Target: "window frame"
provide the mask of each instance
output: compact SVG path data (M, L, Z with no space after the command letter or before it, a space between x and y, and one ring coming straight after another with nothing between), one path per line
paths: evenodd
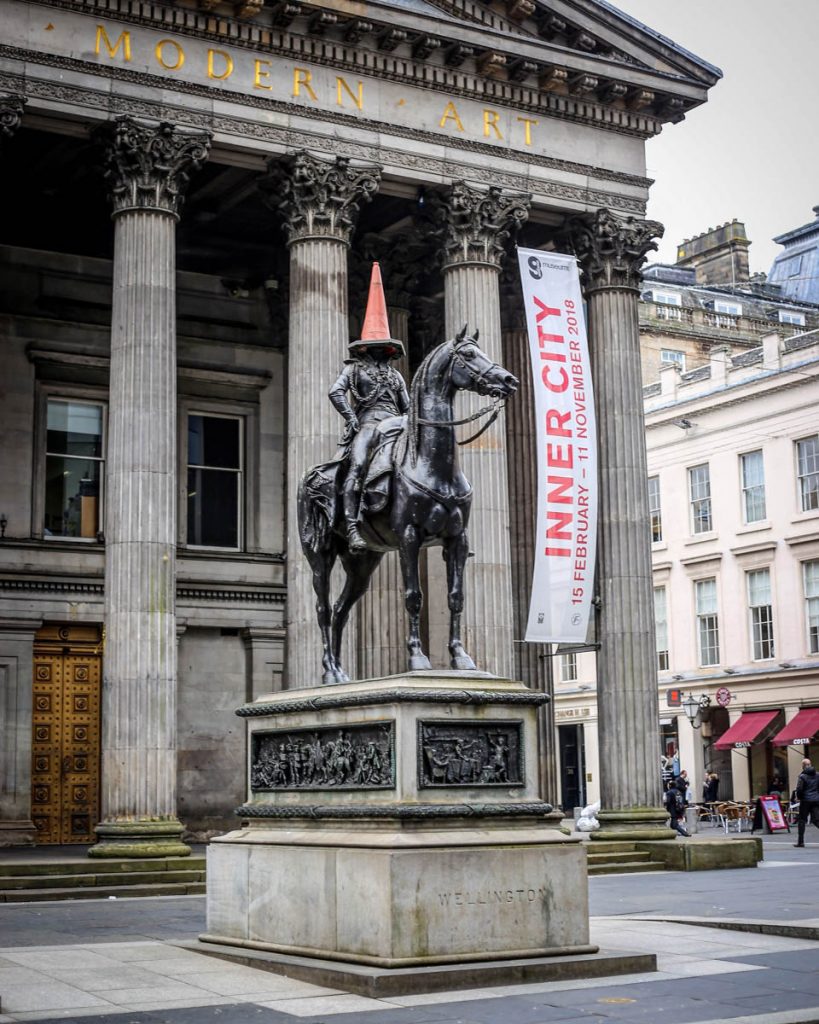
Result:
M104 387L41 382L37 381L35 387L35 419L33 435L33 465L30 533L33 539L62 544L100 544L105 528L105 500L108 453L108 389ZM50 401L62 401L99 406L102 410L102 423L101 458L97 460L101 463L100 490L98 512L98 529L95 537L70 537L58 535L46 535L44 526L46 474L47 459L48 405Z
M767 521L767 502L765 477L764 453L762 448L747 451L739 454L740 490L742 522L745 526ZM761 467L761 483L750 484L746 483L746 459L754 455L759 455ZM762 513L758 518L750 519L748 513L748 499L751 492L757 489L761 491L761 499Z
M686 366L686 354L683 350L664 348L660 348L660 366L674 365L679 366L681 372L685 372ZM665 358L666 356L678 357L680 358Z
M809 655L819 654L819 558L814 559L807 559L801 563L802 567L802 586L805 604L806 649ZM809 566L815 565L817 578L816 585L816 595L812 596L808 593L807 571ZM811 620L811 601L816 602L815 607L816 625L812 633Z
M577 652L568 652L559 654L559 671L560 683L578 682Z
M692 536L698 536L713 532L714 526L713 508L710 481L710 462L706 462L687 467L689 500L689 521ZM694 472L704 468L707 472L707 494L701 497L694 497ZM707 503L707 528L697 529L698 517L698 507Z
M255 515L251 517L252 502L255 495L251 490L251 478L256 475L251 471L249 438L251 426L251 411L244 403L232 402L222 402L191 397L179 399L178 444L178 546L188 552L241 553L250 550L251 537L255 537ZM239 477L237 492L237 546L195 544L188 541L188 472L191 465L188 460L188 420L190 416L202 416L209 418L239 420L240 469L236 470L217 467L222 472L235 472Z
M794 439L794 452L798 503L800 512L807 513L819 510L819 433ZM800 457L799 446L807 442L814 442L815 446L816 469L802 474L800 470ZM815 485L813 489L806 492L803 486L803 479L809 479L815 476ZM805 501L806 496L815 495L814 503L806 506Z
M678 293L659 290L652 290L652 300L656 303L680 307L682 304L682 296Z
M670 655L668 621L668 591L665 585L653 587L653 593L655 624L655 651L657 659L657 671L668 671L670 667ZM658 596L661 592L662 596L662 610L665 616L661 619L658 614ZM661 631L659 627L662 622L663 628L663 637L665 645L662 649L660 645L661 637Z
M655 474L648 477L648 484L647 488L649 517L652 543L662 543L663 539L662 520L662 508L660 482L659 474ZM656 504L653 504L653 500L656 496ZM656 481L656 487L651 486Z
M714 300L714 313L719 315L742 316L742 304L726 300Z
M715 575L694 580L694 601L697 657L699 667L713 667L721 664L718 581ZM713 583L714 610L701 611L700 588L707 583ZM706 660L704 653L706 649L715 651L713 660ZM709 633L712 637L714 642L707 645L703 643L704 637L708 637ZM713 620L711 623L705 620Z
M773 583L771 570L768 565L745 571L745 584L751 660L755 662L773 660L775 656L775 637L773 607ZM751 577L767 574L768 603L752 604L752 584Z
M790 310L784 310L780 309L778 312L778 318L780 323L804 327L806 323L805 314L798 311Z

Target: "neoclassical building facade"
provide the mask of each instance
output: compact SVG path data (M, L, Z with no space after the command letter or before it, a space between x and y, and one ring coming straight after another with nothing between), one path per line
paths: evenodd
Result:
M489 354L525 380L519 399L462 459L476 492L465 618L466 642L479 667L546 690L550 683L541 650L522 644L533 548L531 414L525 382L526 351L515 282L505 263L512 244L575 252L583 269L601 429L600 681L600 750L609 765L604 800L616 821L652 825L658 803L656 685L637 312L640 267L661 227L646 220L645 140L705 100L720 71L598 0L420 0L363 4L185 0L7 0L0 11L0 153L9 201L0 239L0 325L4 356L0 490L0 843L93 843L93 855L184 852L183 828L196 836L225 828L244 793L244 738L232 710L262 692L315 685L319 663L311 581L296 540L295 489L303 470L333 453L341 426L326 394L361 320L371 260L382 263L394 336L407 342L409 374L430 347L468 322ZM396 565L387 561L357 614L346 661L364 678L404 669L402 597ZM434 665L445 666L445 586L435 551L427 560L426 638ZM547 714L542 724L543 785L554 796L553 723Z

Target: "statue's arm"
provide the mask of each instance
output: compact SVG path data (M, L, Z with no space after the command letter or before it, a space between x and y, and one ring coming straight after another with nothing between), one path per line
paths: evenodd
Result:
M409 398L405 382L399 373L399 375L401 382L401 386L398 392L398 405L401 413L407 413L409 409Z
M357 417L347 398L347 393L350 388L350 374L352 369L346 365L329 391L328 396L333 406L348 423L357 423Z

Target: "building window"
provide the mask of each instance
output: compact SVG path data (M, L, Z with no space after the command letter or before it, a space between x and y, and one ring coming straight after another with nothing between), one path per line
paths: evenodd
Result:
M742 501L744 522L748 524L763 521L766 517L766 508L763 455L761 449L740 455L742 487Z
M738 303L723 301L714 301L714 312L720 314L728 314L734 316L740 316L742 313L742 306Z
M664 587L654 588L655 635L656 641L657 667L660 672L669 669L668 630L666 591Z
M819 654L819 559L803 563L803 575L806 606L808 637L808 649L811 654Z
M792 311L784 310L779 310L779 319L780 323L797 325L801 326L805 326L805 318L804 314Z
M753 660L762 660L774 658L774 643L770 575L770 569L754 570L747 573L748 604L750 615Z
M569 682L576 681L578 677L577 668L577 653L560 654L559 664L560 678L561 682Z
M662 349L660 353L660 360L661 366L673 364L678 366L683 372L685 369L685 363L686 359L684 351L668 349Z
M242 542L243 496L243 420L237 417L190 413L187 419L188 453L187 468L187 544L193 546L238 549Z
M676 293L653 291L652 298L656 304L655 309L655 314L659 319L676 320L682 320L681 300L681 296Z
M710 488L710 473L708 463L689 468L689 484L692 530L694 534L710 532L713 528Z
M720 659L719 640L719 629L717 603L716 578L695 581L695 597L700 666L710 666L719 664Z
M662 517L661 510L659 476L648 477L648 495L652 542L657 543L662 541Z
M800 505L802 511L809 511L819 509L819 435L815 435L796 442L797 456L797 469L799 485Z
M95 539L101 530L101 504L104 473L105 427L105 407L98 403L52 398L47 401L46 426L46 468L43 530L45 537Z
M662 304L680 306L682 301L680 294L676 293L656 291L655 289L652 294L654 302Z

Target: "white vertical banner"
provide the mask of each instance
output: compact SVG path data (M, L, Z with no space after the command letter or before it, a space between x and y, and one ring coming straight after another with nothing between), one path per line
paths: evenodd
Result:
M572 256L533 250L518 249L532 372L537 458L537 498L532 591L525 641L543 643L582 643L586 640L594 581L597 525L597 440L590 361L577 262Z

